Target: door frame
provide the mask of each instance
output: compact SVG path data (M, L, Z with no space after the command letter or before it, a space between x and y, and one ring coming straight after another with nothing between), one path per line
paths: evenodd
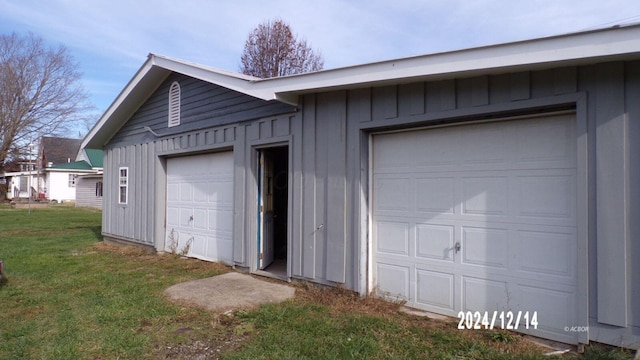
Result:
M249 237L249 242L248 247L250 272L259 275L276 278L289 281L291 279L292 259L292 230L293 218L292 211L293 199L292 195L293 189L293 175L292 166L293 160L291 142L291 136L281 138L277 141L257 142L252 145L251 158L251 170L253 175L250 179L251 183L249 185L251 189L248 200L249 207L248 216L255 222ZM283 278L268 271L260 269L260 261L259 257L260 251L260 233L262 225L259 209L260 194L259 179L261 175L260 168L260 157L261 151L275 148L287 148L287 184L288 188L287 195L287 233L286 278Z

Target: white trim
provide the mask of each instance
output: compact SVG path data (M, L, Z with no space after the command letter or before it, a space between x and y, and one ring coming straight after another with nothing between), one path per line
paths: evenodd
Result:
M129 177L129 168L125 166L126 167L119 167L118 172L118 190L117 194L118 198L118 205L128 205L128 199ZM125 192L125 198L123 202L121 190L124 186ZM122 176L122 170L125 170L125 174L126 175ZM124 184L123 182L124 179Z
M373 154L373 137L374 133L370 132L367 137L368 139L368 166L367 191L368 195L366 210L367 235L361 238L361 245L362 247L361 254L366 254L366 257L361 257L362 259L366 259L365 269L366 287L366 293L370 294L374 292L373 263L373 239L372 235L373 227L372 213L373 201Z
M69 175L68 173L68 187L71 188L75 188L77 184L77 174L70 173Z
M181 90L180 85L176 80L171 84L168 96L168 127L172 127L180 125L181 119Z

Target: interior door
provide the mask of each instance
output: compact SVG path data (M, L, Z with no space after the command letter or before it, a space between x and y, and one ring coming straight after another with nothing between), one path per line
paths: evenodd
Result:
M274 218L273 195L274 180L273 177L273 159L270 153L266 151L260 151L259 170L259 205L260 223L259 246L259 268L262 270L269 266L273 261L274 257Z

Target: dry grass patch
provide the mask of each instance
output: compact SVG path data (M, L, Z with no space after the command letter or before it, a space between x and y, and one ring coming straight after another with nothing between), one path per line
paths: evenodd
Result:
M331 316L339 316L349 314L357 314L376 317L397 323L400 329L403 329L404 335L411 337L420 334L414 341L423 341L431 344L436 348L442 341L447 342L451 341L465 343L485 344L497 352L506 355L530 354L534 356L550 351L546 347L527 341L523 335L513 332L494 330L461 330L457 329L458 320L453 318L449 321L432 319L427 317L407 314L399 310L403 307L404 301L390 301L372 296L360 296L355 292L342 288L322 287L307 283L302 283L297 285L296 299L301 302L309 304L320 304L327 307Z

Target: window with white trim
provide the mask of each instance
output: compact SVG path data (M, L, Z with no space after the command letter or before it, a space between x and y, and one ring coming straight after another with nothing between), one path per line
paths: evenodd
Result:
M77 176L76 174L68 174L68 187L70 187L71 188L76 186L76 182Z
M180 121L181 103L181 91L179 83L175 80L171 85L169 92L169 96L168 127L171 127L180 125Z
M119 204L127 204L128 200L128 167L120 167L119 170Z

